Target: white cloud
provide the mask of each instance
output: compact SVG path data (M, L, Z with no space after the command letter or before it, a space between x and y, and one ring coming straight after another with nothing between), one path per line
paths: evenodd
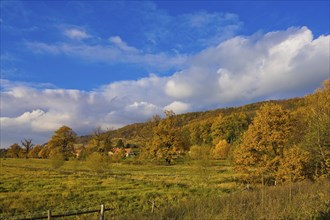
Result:
M45 114L45 112L39 109L35 110L31 111L33 112L26 112L19 116L15 118L5 117L1 117L0 119L1 125L6 127L9 126L14 126L12 125L18 126L22 124L29 123L32 121L33 121L38 118L44 114Z
M72 39L77 40L81 40L86 39L91 37L91 36L87 34L84 30L82 30L75 28L69 28L71 29L67 29L64 31L64 35Z
M117 47L124 51L132 52L134 53L139 52L139 50L133 47L129 46L128 45L127 43L122 40L119 36L114 36L109 38L109 41L116 45Z
M187 112L191 109L191 105L189 103L185 103L180 101L175 101L170 104L164 107L164 110L171 110L176 113L179 114Z
M238 36L206 49L189 58L187 67L167 77L160 77L154 74L138 80L114 82L89 92L83 91L36 87L30 84L24 84L2 80L1 101L0 105L1 117L1 146L5 147L26 137L34 138L39 141L46 141L54 130L63 124L70 126L81 135L90 132L95 126L100 125L105 128L117 127L131 123L145 121L153 115L162 113L163 109L173 110L177 113L198 110L208 109L221 106L238 105L262 99L291 97L305 94L314 90L325 79L329 77L330 36L321 36L314 40L310 29L303 27L268 33L264 35ZM88 48L81 44L79 53L100 53L109 57L111 53L122 53L120 48L112 49L97 46ZM67 45L48 46L53 51L75 53L73 48ZM113 43L118 45L124 42L119 38L114 38ZM146 55L137 58L146 61Z
M179 80L172 79L168 81L166 85L166 94L173 97L178 98L183 98L192 96L194 92L193 90L194 90L193 86L188 83L190 82L178 82Z
M260 98L264 98L275 95L279 97L287 97L312 91L323 80L329 76L329 36L322 36L314 40L311 31L305 27L300 28L289 28L288 30L269 33L256 39L255 36L247 37L236 37L228 40L220 44L216 47L210 47L192 58L190 67L173 76L177 88L188 86L193 93L189 96L184 97L186 101L194 103L203 102L207 104L239 103ZM167 92L174 97L178 99L178 96Z
M25 45L35 53L49 53L55 55L65 55L77 57L90 61L102 62L110 64L115 63L124 63L137 64L142 66L149 70L151 66L154 71L184 68L188 57L186 50L190 53L194 53L211 45L215 45L224 40L234 35L241 27L242 23L237 15L228 13L215 13L201 12L191 13L174 16L168 14L164 11L159 10L153 3L138 4L133 13L140 11L148 16L138 17L136 22L141 24L135 33L130 33L129 39L134 43L131 45L126 42L122 36L111 36L107 39L91 35L82 27L63 24L58 27L65 36L75 41L59 41L56 43L49 43L37 41L33 42L27 42ZM141 46L139 47L131 46L135 43Z
M49 53L54 55L58 55L65 54L63 55L78 57L84 59L89 62L94 61L98 62L102 62L110 64L115 63L127 63L140 65L146 67L152 67L158 70L164 70L172 68L176 68L184 66L187 60L187 56L183 54L180 54L173 56L163 53L157 53L153 54L140 52L139 50L133 47L129 46L118 38L116 38L111 41L112 44L106 45L99 44L93 45L86 44L82 42L78 44L65 43L49 44L41 42L29 42L25 45L35 53Z

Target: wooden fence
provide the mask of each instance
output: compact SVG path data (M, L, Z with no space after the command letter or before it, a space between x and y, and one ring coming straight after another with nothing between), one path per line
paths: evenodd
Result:
M99 213L99 220L105 220L105 212L107 211L114 210L111 208L104 208L106 207L102 204L100 209L96 210L91 210L79 212L75 212L63 214L59 214L53 215L51 210L52 209L48 210L48 215L46 216L33 217L29 218L19 219L20 220L29 220L46 219L50 220L52 219L64 217L71 216L75 216L79 215L95 213Z

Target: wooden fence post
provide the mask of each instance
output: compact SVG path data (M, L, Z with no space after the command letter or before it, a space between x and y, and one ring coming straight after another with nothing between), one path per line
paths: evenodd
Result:
M152 201L152 208L151 212L154 213L155 203L155 201Z
M51 220L51 214L52 216L51 212L51 209L49 209L48 212L48 220Z
M104 220L105 207L103 203L101 206L100 216L100 220Z
M151 213L154 213L154 209L159 207L156 206L156 202L154 199L153 201L149 200L148 201L151 205Z

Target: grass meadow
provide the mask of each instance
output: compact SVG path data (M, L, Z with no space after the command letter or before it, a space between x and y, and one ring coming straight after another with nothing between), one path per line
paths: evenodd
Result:
M125 163L112 163L108 169L103 172L94 172L85 161L67 161L60 168L54 169L50 160L34 159L1 159L0 206L0 219L21 219L48 215L46 210L51 209L53 214L58 214L97 209L103 204L108 208L114 209L105 213L106 218L123 219L275 219L326 219L329 215L330 196L329 191L329 181L305 182L277 187L264 187L248 190L236 181L239 174L235 172L227 161L191 161L168 166L151 164ZM96 219L98 214L65 217L65 219Z

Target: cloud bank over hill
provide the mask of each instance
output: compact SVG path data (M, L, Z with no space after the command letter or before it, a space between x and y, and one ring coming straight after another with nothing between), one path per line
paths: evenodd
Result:
M126 81L120 81L104 85L91 91L70 90L52 87L48 85L40 85L27 84L5 80L1 80L1 147L5 147L24 138L32 138L35 143L42 143L48 140L51 134L62 125L67 125L74 129L78 134L89 134L97 125L106 128L116 128L130 123L141 122L156 114L162 114L163 110L170 109L177 113L209 109L220 107L243 104L259 100L294 97L303 95L312 91L320 85L322 81L329 77L330 68L329 66L330 36L321 36L315 39L311 31L307 27L293 28L282 31L270 32L265 34L257 33L251 36L239 36L228 39L215 46L209 46L203 50L193 55L178 55L172 58L159 57L167 61L163 65L178 65L181 69L169 76L160 76L156 74L151 74L147 77L136 80ZM121 54L125 53L125 57L143 64L148 62L148 54L140 54L138 49L128 45L118 36L114 36L108 39L119 48ZM31 48L39 47L39 52L48 53L69 53L73 56L81 56L78 51L64 45L50 45L38 43L27 45ZM65 34L69 37L81 40L91 36L79 29L73 29ZM98 54L93 59L104 59L103 54ZM86 55L88 51L79 51ZM97 53L97 49L92 52Z

